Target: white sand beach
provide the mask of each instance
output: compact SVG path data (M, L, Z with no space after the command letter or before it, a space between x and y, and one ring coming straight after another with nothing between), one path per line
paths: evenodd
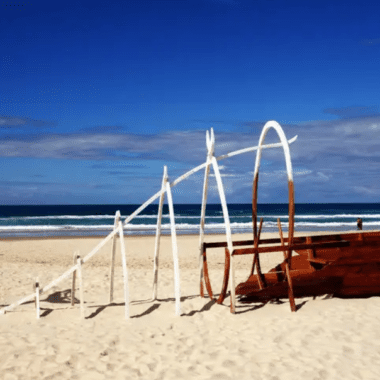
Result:
M85 318L81 320L79 302L73 308L70 303L71 277L41 296L41 318L37 321L34 301L24 304L0 317L0 378L5 380L28 379L199 379L303 379L377 379L380 371L380 297L361 299L344 299L323 297L296 299L296 303L301 306L297 312L291 313L288 300L265 304L237 304L237 313L233 315L229 310L229 296L221 306L209 299L199 297L198 236L178 236L181 284L182 316L175 316L174 282L170 236L162 237L157 301L152 302L154 237L125 237L129 280L130 306L130 319L124 319L123 277L119 251L117 253L114 302L109 304L109 291L111 242L107 244L101 251L83 266ZM31 293L36 278L43 287L73 265L73 252L78 251L83 257L96 246L100 238L51 238L47 239L12 239L0 241L0 307L6 306ZM223 280L224 251L216 248L208 257L210 275L214 293L219 294ZM238 259L236 270L237 284L248 277L252 256ZM268 254L261 257L262 270L268 270L282 260L282 254ZM207 236L207 241L224 240L224 236ZM233 238L251 238L247 235Z

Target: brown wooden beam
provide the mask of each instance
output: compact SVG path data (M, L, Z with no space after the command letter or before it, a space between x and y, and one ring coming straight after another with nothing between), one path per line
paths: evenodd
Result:
M221 292L219 297L217 301L218 304L222 304L226 296L228 286L230 269L230 253L228 249L229 248L225 248L225 266L223 283Z
M286 247L289 250L296 250L294 251L300 250L324 248L332 248L345 247L350 246L350 241L336 241L334 242L326 242L318 243L314 242L310 244L293 244ZM253 254L257 252L260 253L266 253L282 251L284 246L280 245L278 246L260 247L255 250L254 248L235 249L232 254L235 255L240 255Z

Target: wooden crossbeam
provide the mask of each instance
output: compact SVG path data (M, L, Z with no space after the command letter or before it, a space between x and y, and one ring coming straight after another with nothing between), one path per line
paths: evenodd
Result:
M315 248L316 249L328 248L332 248L345 247L350 246L350 241L344 241L326 242L318 243L314 242L310 244L292 244L286 248L289 250L303 250ZM253 254L257 252L260 253L266 253L283 251L283 246L281 245L276 246L260 247L255 250L254 248L236 249L233 251L232 255L240 255Z

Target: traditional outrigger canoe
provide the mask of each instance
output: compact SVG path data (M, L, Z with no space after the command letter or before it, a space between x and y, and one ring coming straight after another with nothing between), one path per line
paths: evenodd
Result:
M239 241L233 242L229 250L227 242L202 243L203 259L203 277L209 296L213 299L213 294L209 278L206 253L207 249L225 247L225 267L223 284L221 292L217 302L222 303L226 296L229 280L231 284L231 312L235 312L235 295L241 296L240 300L244 302L264 301L289 297L291 310L296 311L295 297L315 296L327 294L336 296L349 297L380 295L380 232L364 232L298 237L294 237L294 217L295 213L294 198L294 188L289 149L288 145L281 129L274 126L283 144L288 176L289 200L289 225L288 236L284 239L281 224L278 218L279 238L275 239L259 239L263 223L262 218L257 231L257 209L258 175L261 156L261 148L267 131L265 127L260 140L256 160L253 185L252 218L253 224L253 240ZM235 256L253 254L253 261L250 273L247 280L234 287L234 281L233 260ZM260 254L267 254L281 251L284 255L284 261L266 273L262 273L260 263ZM201 295L204 296L203 281L201 281ZM293 251L299 255L293 257Z

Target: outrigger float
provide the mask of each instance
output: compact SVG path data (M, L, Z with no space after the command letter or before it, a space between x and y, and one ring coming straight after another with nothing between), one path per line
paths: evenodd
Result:
M252 218L253 226L253 240L239 241L232 242L232 246L226 242L202 243L201 248L203 259L200 293L204 297L204 281L209 297L213 299L213 295L208 272L206 249L225 247L225 265L223 285L217 303L221 304L226 297L228 285L230 282L231 312L235 312L235 295L241 296L240 302L263 302L283 298L289 298L291 311L298 310L294 298L311 296L328 295L346 297L354 297L380 295L380 232L363 232L300 237L294 237L294 218L295 214L294 191L289 146L282 129L274 125L267 125L264 129L260 138L256 158L253 185ZM289 204L289 223L288 236L284 238L280 219L278 219L279 238L265 239L260 238L263 222L262 218L258 229L257 203L259 170L261 155L261 146L270 127L274 128L278 134L282 143L284 151L288 178ZM239 255L253 255L252 266L247 280L234 287L234 281L233 258ZM285 260L267 273L262 273L260 263L260 254L267 254L272 252L283 252ZM294 252L299 255L293 257Z

